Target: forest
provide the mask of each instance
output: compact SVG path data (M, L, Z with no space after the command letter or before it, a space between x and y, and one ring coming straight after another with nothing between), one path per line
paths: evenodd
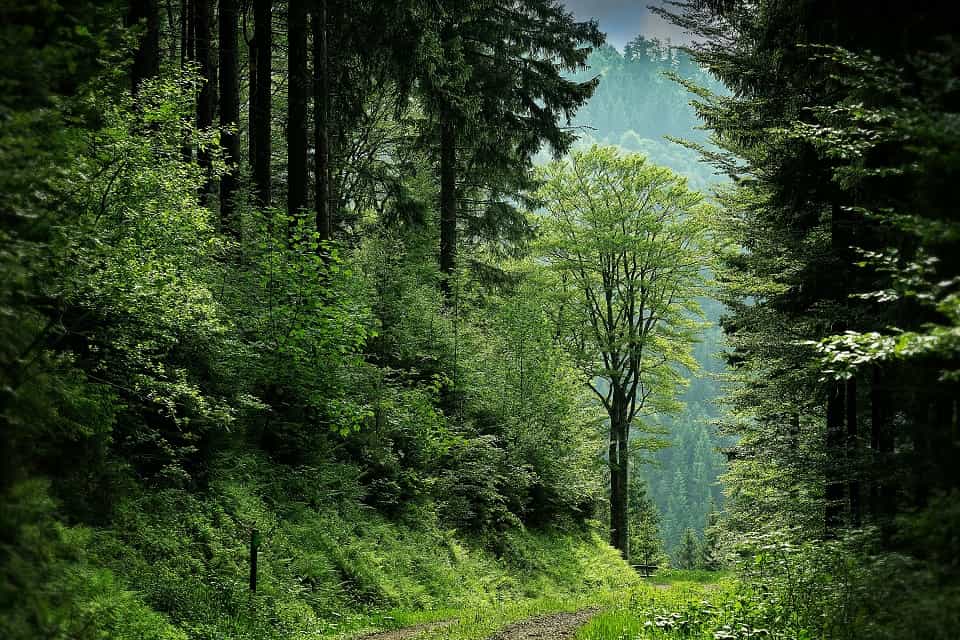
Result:
M960 177L960 20L952 3L809 0L655 0L645 11L686 35L674 43L642 29L621 48L607 41L601 1L587 13L559 0L0 0L0 638L70 640L534 640L748 640L954 640L960 633L960 228L954 189Z

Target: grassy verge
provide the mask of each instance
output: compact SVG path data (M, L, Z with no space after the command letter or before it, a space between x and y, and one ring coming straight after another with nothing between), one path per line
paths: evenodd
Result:
M735 584L727 574L699 571L667 571L649 581L631 588L628 597L620 598L607 610L600 613L577 632L577 640L622 640L628 638L632 640L674 639L737 640L741 638L760 637L756 630L738 624L736 612Z
M347 468L318 468L303 480L260 460L237 456L231 471L214 474L205 492L129 490L118 498L111 520L101 526L66 525L56 519L42 486L33 490L36 511L50 514L29 531L33 556L23 558L15 575L34 589L17 593L25 605L16 615L0 622L3 637L27 637L39 618L52 637L124 640L277 640L351 637L367 632L455 618L460 622L443 630L449 638L479 638L509 622L541 613L576 609L595 604L601 594L624 592L640 580L596 532L588 529L542 530L510 529L487 541L473 540L444 526L435 504L414 504L391 519L361 504ZM248 589L249 543L253 528L261 533L257 593ZM317 496L298 490L298 480Z

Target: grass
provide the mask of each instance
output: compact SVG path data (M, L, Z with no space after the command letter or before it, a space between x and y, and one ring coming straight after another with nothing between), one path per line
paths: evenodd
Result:
M85 591L65 587L61 590L82 595L61 615L96 630L103 627L117 640L218 640L224 638L272 640L295 638L350 638L367 632L453 619L459 622L436 632L448 638L478 639L506 624L525 617L612 602L613 598L641 580L596 531L510 530L500 536L497 555L481 543L442 527L432 505L422 505L404 517L391 520L363 506L354 498L306 500L291 504L283 492L290 482L262 461L237 457L235 466L248 472L218 473L204 496L169 490L135 494L120 499L111 528L68 527L55 530L66 549L58 580L65 583L81 569L103 578ZM262 531L257 594L250 594L247 584L250 529ZM151 622L148 630L122 626L131 617ZM116 619L118 624L104 627L103 622Z
M667 569L656 572L649 580L651 583L669 585L681 583L715 584L720 582L729 576L729 572L724 572L701 570L691 570Z
M717 632L724 633L724 625L731 623L728 605L733 598L734 581L724 573L701 571L673 571L664 572L649 581L631 588L627 597L618 599L609 609L600 613L577 632L576 640L640 640L692 638L715 640ZM734 634L730 639L742 637Z

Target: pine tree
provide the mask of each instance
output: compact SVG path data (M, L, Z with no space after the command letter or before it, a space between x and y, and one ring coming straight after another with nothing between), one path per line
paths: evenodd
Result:
M239 124L239 66L238 35L239 21L237 0L220 0L218 13L219 29L218 49L219 57L220 111L221 142L224 160L228 163L227 171L221 176L220 193L220 207L221 227L226 234L235 238L239 237L240 227L235 202L239 185L240 143L238 128Z
M287 136L287 213L290 225L295 225L298 218L307 204L307 174L308 136L307 132L309 88L310 81L307 69L308 45L308 21L307 0L290 0L288 8L288 43L287 69L288 75Z
M711 499L704 527L703 541L700 552L700 557L699 562L700 568L715 571L721 568L722 564L721 549L721 529L720 514L717 510L714 501Z
M700 562L701 556L701 544L692 528L687 528L684 532L681 544L677 552L676 559L677 568L681 569L690 570L701 568Z
M500 195L507 186L515 193L518 187L530 184L531 157L545 142L557 155L567 151L576 137L564 124L595 90L596 79L578 83L565 78L562 72L578 70L584 64L591 47L602 44L602 36L595 22L578 22L561 6L549 0L525 0L511 4L484 0L470 3L451 2L440 3L439 56L429 75L420 79L428 107L436 114L440 149L440 264L445 294L450 295L450 279L456 268L460 226L473 216L482 219L472 228L502 231L510 226L523 227L513 205ZM474 194L472 211L460 203L467 193ZM513 222L504 222L503 217L513 217Z
M647 484L637 472L631 475L629 483L630 493L628 503L631 559L641 564L652 565L659 564L664 560L663 545L660 530L660 516L655 505L649 495Z
M272 0L254 0L254 33L252 51L255 58L256 77L251 79L251 101L249 133L253 150L250 157L254 187L254 193L258 205L262 207L270 206L272 199L271 161L272 157L272 59L273 55L272 12Z
M160 63L160 41L159 16L157 0L130 0L127 15L127 25L142 30L142 35L135 50L131 72L131 83L133 94L137 93L140 83L144 80L155 76L159 73Z

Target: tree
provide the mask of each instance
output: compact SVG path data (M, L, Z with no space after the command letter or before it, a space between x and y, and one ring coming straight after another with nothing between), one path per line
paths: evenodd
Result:
M607 412L609 424L611 543L629 558L628 521L628 481L631 426L647 412L676 410L675 394L682 381L677 367L695 367L690 352L700 310L696 299L704 290L703 268L707 263L707 229L704 217L710 209L700 194L688 190L683 179L666 169L650 165L641 155L619 155L615 149L594 147L588 151L574 153L570 159L552 163L538 175L544 184L536 193L544 209L535 219L544 229L539 258L555 275L559 340L572 352L590 387Z
M714 571L720 569L722 565L721 550L721 523L720 514L717 510L715 504L711 498L708 514L707 513L703 536L703 542L700 549L700 558L698 563L701 568Z
M467 211L461 203L467 193L481 195L474 204L487 217L510 215L515 209L498 195L508 184L516 189L529 185L531 158L545 143L558 155L567 151L576 137L568 125L576 109L587 101L597 85L597 79L578 82L565 78L563 73L581 69L592 47L601 45L603 38L595 22L577 22L563 6L550 0L525 0L507 3L484 0L470 3L446 2L440 8L439 47L430 53L436 62L420 80L427 105L436 116L439 138L440 212L440 267L445 279L440 283L447 298L451 294L450 281L457 264L458 227Z
M228 170L221 176L220 193L220 207L221 227L228 236L239 237L240 229L235 203L239 180L240 142L238 128L239 122L238 33L239 24L237 0L219 0L219 38L218 42L219 62L221 143L225 160L228 164Z
M160 62L160 44L159 17L157 0L130 0L127 15L127 25L144 30L134 54L131 70L131 84L133 93L136 94L142 80L158 75Z
M693 529L687 528L684 533L680 548L677 553L677 567L681 569L690 570L700 568L700 558L701 554L700 547L700 543Z
M655 504L649 495L647 483L639 474L635 473L629 477L629 496L628 500L630 547L631 558L641 563L649 565L658 564L664 560L663 543L659 525L661 520Z
M216 82L211 47L211 0L194 0L195 36L195 42L196 54L202 83L197 101L197 126L202 132L213 126L215 108ZM210 181L212 169L212 157L209 151L201 146L198 152L198 163L205 173L207 180L202 188L203 194L208 194L210 190Z
M254 36L251 51L255 57L256 73L251 85L252 107L249 114L250 120L249 132L253 148L251 158L255 197L258 205L263 208L271 205L272 111L272 0L254 0Z
M287 212L292 226L303 209L307 205L307 152L308 148L307 119L307 109L309 82L307 67L308 48L307 43L308 23L307 0L290 0L288 8L288 55L287 59L288 85L287 137Z
M332 236L332 220L330 208L329 177L329 147L328 114L330 85L329 81L330 71L328 63L328 31L327 0L319 0L311 16L313 39L313 89L314 115L315 201L316 227L320 240L329 240Z

